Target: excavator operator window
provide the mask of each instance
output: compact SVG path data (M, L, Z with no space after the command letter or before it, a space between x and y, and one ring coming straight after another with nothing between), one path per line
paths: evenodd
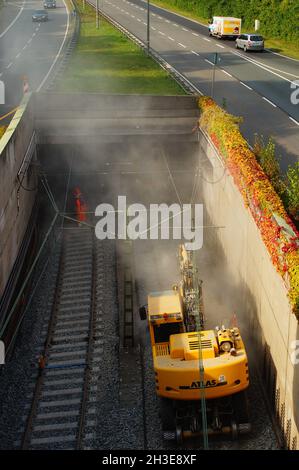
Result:
M180 331L180 327L181 323L179 322L175 322L173 323L166 323L168 324L163 323L159 325L155 325L154 327L154 331L155 343L168 342L169 340L169 336L173 334L178 334L182 331Z

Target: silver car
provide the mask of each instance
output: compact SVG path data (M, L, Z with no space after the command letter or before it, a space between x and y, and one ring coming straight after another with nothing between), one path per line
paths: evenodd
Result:
M261 36L254 34L241 34L236 40L236 49L240 48L244 50L246 52L251 50L262 51L264 50L264 38Z

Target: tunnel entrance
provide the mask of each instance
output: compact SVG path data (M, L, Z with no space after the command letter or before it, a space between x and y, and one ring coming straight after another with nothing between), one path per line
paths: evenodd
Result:
M137 142L82 145L39 145L39 158L58 206L67 217L75 218L75 206L74 189L79 187L88 208L87 223L94 227L98 219L94 215L97 204L106 203L116 207L118 195L126 196L128 203L140 203L147 207L152 203L180 204L193 202L205 204L202 181L211 170L208 161L196 142L162 142L139 138ZM218 239L218 232L226 229L225 225L213 223L207 211L204 208L204 239L203 248L196 253L201 278L204 282L203 287L207 328L213 328L217 325L231 326L235 315L245 341L249 355L253 382L249 395L255 435L261 435L270 424L264 399L260 395L260 407L256 406L257 395L261 394L256 376L259 365L256 361L257 353L257 344L251 333L251 324L254 318L246 315L245 300L248 293L243 282L236 283L230 277L227 259ZM180 240L135 240L133 246L137 305L146 304L148 292L170 289L179 279L177 251ZM146 368L151 360L151 351L145 326L135 320L137 343L141 343L144 353ZM66 228L77 224L74 220L65 219ZM271 383L272 391L275 390L276 383ZM275 399L272 404L275 411ZM156 424L159 428L159 416Z

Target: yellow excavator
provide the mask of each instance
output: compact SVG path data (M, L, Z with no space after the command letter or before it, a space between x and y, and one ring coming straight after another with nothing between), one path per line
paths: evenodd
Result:
M156 392L161 402L161 416L164 439L180 442L187 437L203 436L206 447L210 435L230 435L234 440L240 435L250 432L250 427L247 400L245 392L249 385L248 361L244 345L239 330L236 326L228 328L222 326L212 330L204 329L205 320L203 307L202 282L198 276L198 272L193 259L193 252L186 249L185 245L179 245L181 281L170 290L150 293L148 297L148 304L140 308L140 318L148 320L154 368Z

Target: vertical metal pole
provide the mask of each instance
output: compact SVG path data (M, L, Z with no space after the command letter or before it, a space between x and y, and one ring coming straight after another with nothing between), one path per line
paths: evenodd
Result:
M149 53L150 45L150 4L149 0L147 0L147 53Z
M98 0L96 0L96 27L98 30L99 26L99 11L98 4Z
M201 332L204 328L203 304L202 303L202 290L200 282L198 278L198 272L196 267L192 261L192 271L193 288L195 292L195 305L196 317L195 315L196 323L196 331L198 332L199 354L199 370L200 392L201 414L202 424L203 446L204 450L208 450L209 448L208 434L207 430L208 426L207 421L207 413L206 402L205 387L204 382L205 376L203 356L202 349Z
M216 51L214 59L214 63L212 77L211 95L212 98L214 98L214 91L215 77L216 65L218 61L218 54Z

